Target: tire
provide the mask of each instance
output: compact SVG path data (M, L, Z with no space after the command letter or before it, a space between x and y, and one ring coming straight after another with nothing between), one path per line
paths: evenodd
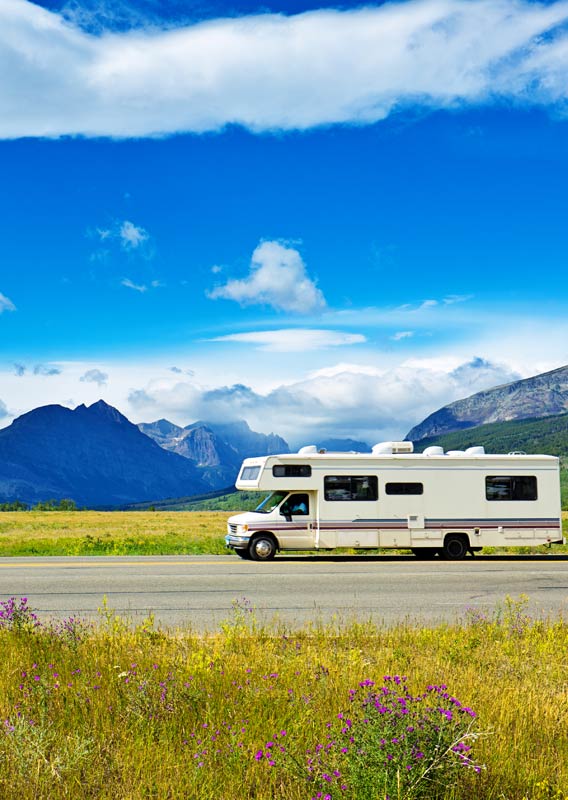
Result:
M419 547L415 548L412 548L411 551L415 556L421 559L430 559L435 557L438 552L436 548L424 547Z
M466 557L469 547L469 543L466 536L458 534L449 534L445 539L443 548L441 552L443 558L447 560L460 560Z
M274 559L277 549L277 545L275 540L270 534L260 534L251 540L248 551L250 559L257 561L266 561Z
M235 549L235 552L241 559L250 560L251 557L248 549Z

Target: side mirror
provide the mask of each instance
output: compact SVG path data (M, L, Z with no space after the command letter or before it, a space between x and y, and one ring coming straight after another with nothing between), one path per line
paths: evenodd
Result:
M289 507L285 505L281 508L280 513L281 515L285 517L286 521L291 522L292 520Z

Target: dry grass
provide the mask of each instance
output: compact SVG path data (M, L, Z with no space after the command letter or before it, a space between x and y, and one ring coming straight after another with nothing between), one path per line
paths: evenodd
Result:
M30 511L26 512L5 512L0 514L0 555L8 556L13 555L129 555L226 553L224 542L228 512L162 512Z
M406 674L411 691L421 691L427 684L443 682L460 701L477 711L477 730L488 734L474 743L474 758L487 767L478 775L467 769L452 785L430 788L420 797L461 800L565 800L568 796L568 627L561 619L544 623L527 618L522 601L507 603L491 620L472 615L461 624L426 630L408 623L389 630L366 624L345 628L313 627L300 631L259 628L246 606L238 606L217 635L200 636L184 630L172 635L153 630L150 621L133 630L104 608L98 627L84 633L75 624L55 632L23 624L17 629L0 629L0 715L5 722L0 733L0 796L24 800L180 798L234 800L307 800L314 790L293 771L271 768L253 755L281 730L287 730L287 745L302 759L306 748L325 738L326 724L349 706L348 692L366 678L381 682L383 675ZM350 788L340 796L346 800L361 800Z

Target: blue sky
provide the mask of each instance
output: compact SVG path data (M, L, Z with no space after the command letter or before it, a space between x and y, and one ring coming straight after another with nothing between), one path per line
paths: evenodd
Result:
M8 0L0 11L0 235L0 426L38 405L55 401L70 406L104 397L135 421L246 418L255 430L276 431L298 445L332 435L377 440L398 437L436 408L471 392L568 363L567 283L568 71L568 3L426 0L334 10L316 3L190 2L160 3L43 2Z

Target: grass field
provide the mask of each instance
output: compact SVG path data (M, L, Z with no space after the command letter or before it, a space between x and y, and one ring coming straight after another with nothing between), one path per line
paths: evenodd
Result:
M224 542L228 512L161 512L27 511L0 513L0 556L51 555L146 555L169 554L227 554Z
M302 631L258 627L254 612L242 598L218 633L202 637L189 631L166 633L154 630L149 620L134 630L103 607L99 623L92 629L72 620L54 627L38 623L24 604L4 605L0 621L0 796L25 800L141 800L145 798L180 800L308 800L315 797L331 800L435 800L566 800L568 796L568 705L567 680L568 626L563 620L535 621L525 616L523 600L509 601L489 619L467 609L462 623L425 630L409 622L387 630L370 624L347 627L309 627ZM408 676L398 686L394 676Z
M164 511L108 512L86 511L25 511L25 512L0 512L0 556L33 556L138 555L227 554L224 542L226 522L231 512L215 511L171 512ZM567 548L555 545L551 550L562 552ZM564 512L564 528L568 523L568 512ZM537 551L548 552L547 548L541 547ZM516 548L508 552L524 552Z

